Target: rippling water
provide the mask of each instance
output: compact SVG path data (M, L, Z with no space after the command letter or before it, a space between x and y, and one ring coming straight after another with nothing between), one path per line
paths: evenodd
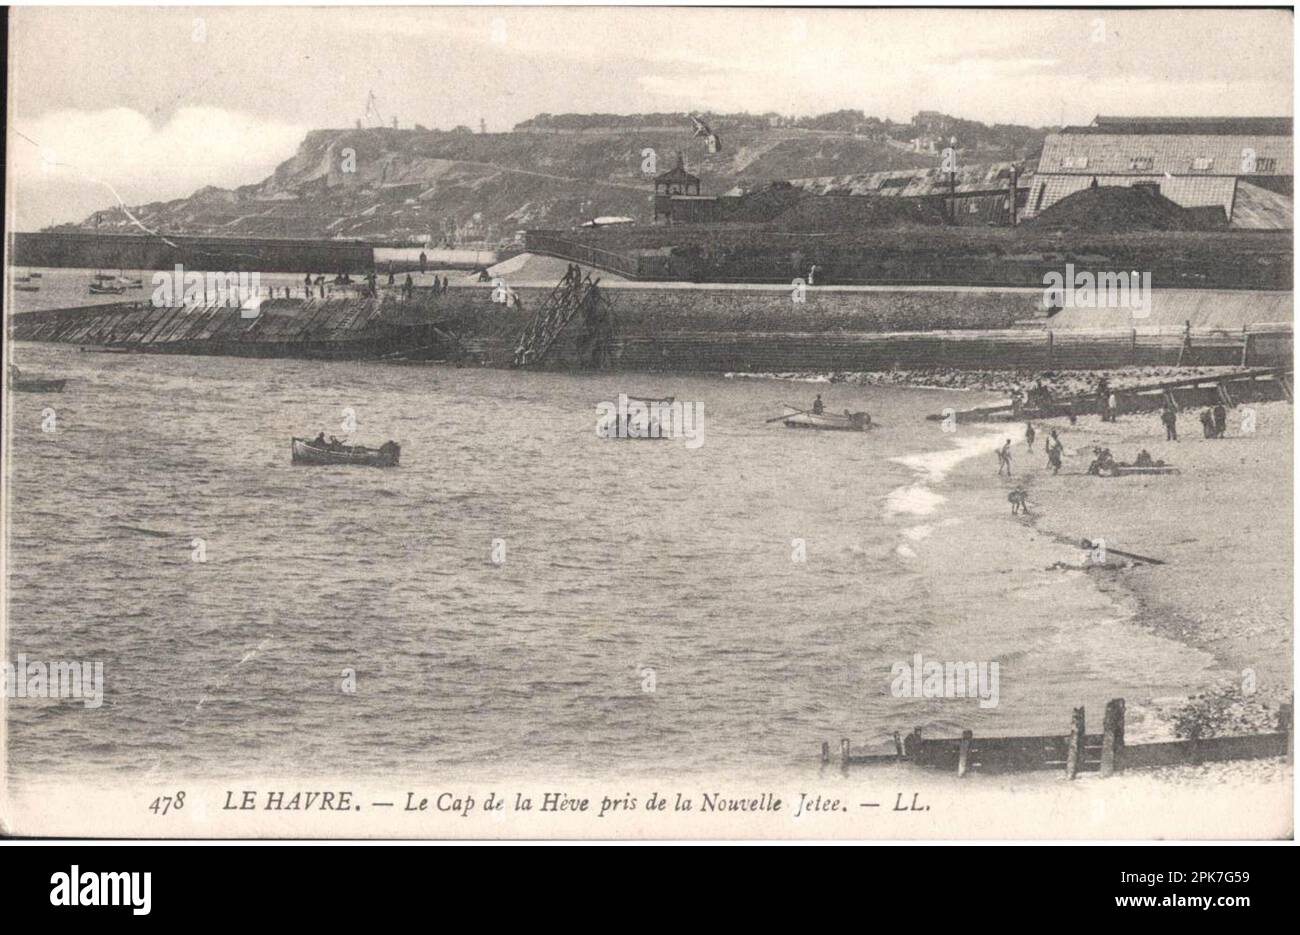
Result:
M882 426L870 434L795 432L762 421L815 388L764 381L621 375L566 376L420 366L78 353L75 348L19 344L14 357L24 370L70 378L61 396L11 395L10 657L104 661L107 702L95 711L71 703L11 706L12 767L20 775L69 768L69 755L120 771L384 772L487 765L601 771L789 768L810 765L823 738L884 739L892 729L924 725L1032 726L1068 717L1067 705L1044 689L1077 687L1070 704L1123 687L1173 684L1205 660L1165 642L1114 644L1115 607L1091 588L979 542L979 521L924 463L892 460L953 446L922 414L970 399L934 391L819 386L833 408L868 409ZM890 696L890 664L915 654L1003 662L1002 706L983 712L969 702L915 701ZM600 440L595 405L623 392L703 402L704 445ZM338 432L345 407L355 411L362 443L401 442L403 466L394 470L292 467L289 437ZM806 541L807 562L792 562L792 539ZM40 430L44 409L54 409L57 431ZM505 563L492 562L493 540L505 541ZM204 539L206 562L193 561L194 539ZM993 491L998 522L1006 508L1002 491ZM355 672L355 691L344 691L344 670Z

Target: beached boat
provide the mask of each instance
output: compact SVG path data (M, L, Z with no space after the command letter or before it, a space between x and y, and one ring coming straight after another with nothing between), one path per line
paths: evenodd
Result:
M319 445L313 440L294 437L292 441L292 463L297 464L324 465L350 465L384 467L391 467L399 465L400 445L390 440L377 449L360 446L348 446L342 445L333 448Z
M110 285L105 285L93 283L89 286L90 294L100 295L104 294L119 295L124 294L126 290L126 286Z
M786 427L841 431L865 431L872 426L870 415L864 412L836 414L828 412L817 414L787 404L783 423Z
M13 287L15 291L26 292L40 292L40 285L31 284L15 283Z

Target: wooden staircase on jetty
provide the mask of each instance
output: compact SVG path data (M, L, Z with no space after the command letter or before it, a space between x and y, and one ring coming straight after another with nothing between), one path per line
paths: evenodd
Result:
M605 317L605 300L599 288L599 279L594 280L589 274L568 276L560 281L533 316L521 334L514 352L513 367L535 366L542 363L565 328L581 312L589 326Z

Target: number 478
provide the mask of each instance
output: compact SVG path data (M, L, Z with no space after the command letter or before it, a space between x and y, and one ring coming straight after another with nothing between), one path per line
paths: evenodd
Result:
M184 808L185 795L184 791L179 791L173 796L161 796L156 798L148 809L157 815L165 815L171 810L180 810Z

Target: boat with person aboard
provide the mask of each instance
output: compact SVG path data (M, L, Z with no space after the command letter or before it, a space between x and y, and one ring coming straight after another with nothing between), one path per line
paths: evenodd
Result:
M398 466L400 457L400 445L391 440L378 448L373 448L357 445L346 445L333 440L325 442L318 438L313 440L296 437L292 438L292 464L391 467Z
M838 431L865 431L873 427L870 415L865 412L850 412L846 410L843 414L836 414L826 411L819 413L786 404L784 417L778 417L786 427Z

